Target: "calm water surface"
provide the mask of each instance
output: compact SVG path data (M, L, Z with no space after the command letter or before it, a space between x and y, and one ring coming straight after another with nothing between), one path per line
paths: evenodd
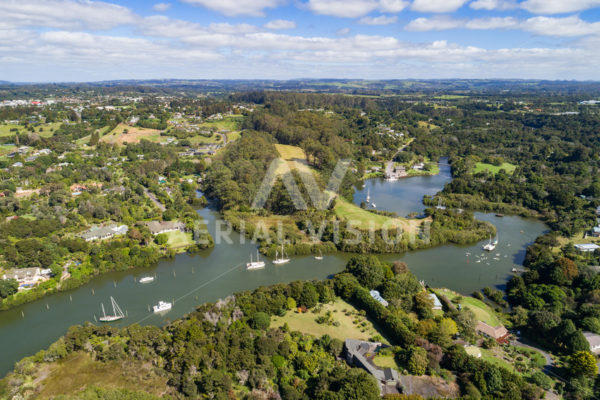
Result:
M165 260L150 268L108 273L73 291L61 293L0 313L0 377L13 368L14 362L47 347L65 332L70 326L90 321L101 314L101 302L109 309L111 295L128 316L114 325L121 326L134 323L162 325L192 311L196 305L228 296L236 292L276 283L308 279L323 279L342 270L350 255L326 255L324 260L318 261L311 257L295 257L290 263L276 267L269 262L264 270L246 271L244 267L251 253L255 253L256 247L232 233L232 243L221 243L214 248L195 255L180 254L173 260ZM491 214L477 214L478 218L494 223L498 229L500 243L496 251L478 263L476 256L482 254L481 243L471 246L445 246L399 255L384 255L384 260L404 260L416 275L431 285L448 287L466 294L486 286L503 286L513 267L522 262L526 246L546 230L545 225L536 220L513 217L498 218ZM425 210L421 200L424 194L436 194L451 178L448 166L442 164L440 175L433 177L415 177L392 182L369 180L365 188L357 192L354 200L357 204L365 200L367 187L378 208L397 212L401 215ZM165 315L152 314L147 309L160 300L175 301L173 309ZM209 231L214 235L218 212L205 208L199 212L208 222ZM156 276L155 282L140 285L136 280L147 275Z

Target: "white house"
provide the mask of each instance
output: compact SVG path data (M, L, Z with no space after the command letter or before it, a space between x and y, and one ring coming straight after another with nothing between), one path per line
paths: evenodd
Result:
M590 351L595 354L596 354L600 353L600 335L596 334L592 332L583 332L584 336L588 342L590 347Z

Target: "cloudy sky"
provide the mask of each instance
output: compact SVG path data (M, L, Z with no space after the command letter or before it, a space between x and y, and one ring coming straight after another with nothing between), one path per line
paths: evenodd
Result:
M303 78L516 78L600 80L600 0L165 0L159 3L148 0L0 0L0 80L21 81L91 81L117 79L180 78L253 78L276 79Z

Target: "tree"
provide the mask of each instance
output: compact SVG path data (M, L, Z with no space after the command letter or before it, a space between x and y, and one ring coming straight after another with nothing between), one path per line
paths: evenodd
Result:
M166 245L168 241L168 237L166 234L162 233L155 236L155 239L156 243L162 246Z
M596 364L595 357L588 351L578 351L572 355L569 359L569 364L571 372L575 375L594 376L598 374L598 367Z
M0 280L0 298L6 298L11 295L17 293L19 284L18 283L15 279L8 279L6 280Z
M439 325L440 332L443 334L448 336L452 336L458 333L458 329L457 325L454 320L453 320L449 318L443 318Z
M286 303L286 305L289 310L293 310L296 309L297 305L296 301L291 297L288 297Z
M256 312L251 318L249 322L250 326L255 329L261 330L265 330L269 328L270 324L270 316L267 314L263 312Z
M304 284L299 300L300 305L310 308L316 306L319 300L318 294L316 288L309 282Z
M411 352L408 362L407 368L410 374L415 375L423 375L425 372L429 363L427 352L424 348L420 347L414 347Z

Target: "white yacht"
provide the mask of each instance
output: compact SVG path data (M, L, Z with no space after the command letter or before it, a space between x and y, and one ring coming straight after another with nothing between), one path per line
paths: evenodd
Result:
M316 258L314 259L319 260L323 260L323 258L321 250L319 250L319 255L314 257Z
M170 310L172 309L172 303L169 302L159 301L158 305L153 306L153 309L154 313L158 313Z
M492 242L491 235L488 243L483 246L483 250L492 252L491 251L495 250L496 247L498 243L498 241L497 239Z
M273 264L279 265L280 264L284 264L290 261L290 259L288 258L284 258L284 246L282 243L281 248L281 258L278 258L278 251L276 251L276 256L274 261L273 259Z
M119 320L125 317L124 313L122 311L112 296L110 298L112 305L113 310L113 314L111 315L106 315L105 309L103 304L101 304L102 312L103 312L103 316L98 319L102 322L111 322Z
M371 202L370 201L370 188L369 188L367 193L366 202L367 203Z
M257 253L257 260L255 261L252 260L252 253L250 262L246 264L247 270L250 270L261 269L265 267L265 262L263 261L261 261L260 262L258 250Z
M140 278L139 283L143 283L141 284L153 282L155 278L151 276L148 276Z

